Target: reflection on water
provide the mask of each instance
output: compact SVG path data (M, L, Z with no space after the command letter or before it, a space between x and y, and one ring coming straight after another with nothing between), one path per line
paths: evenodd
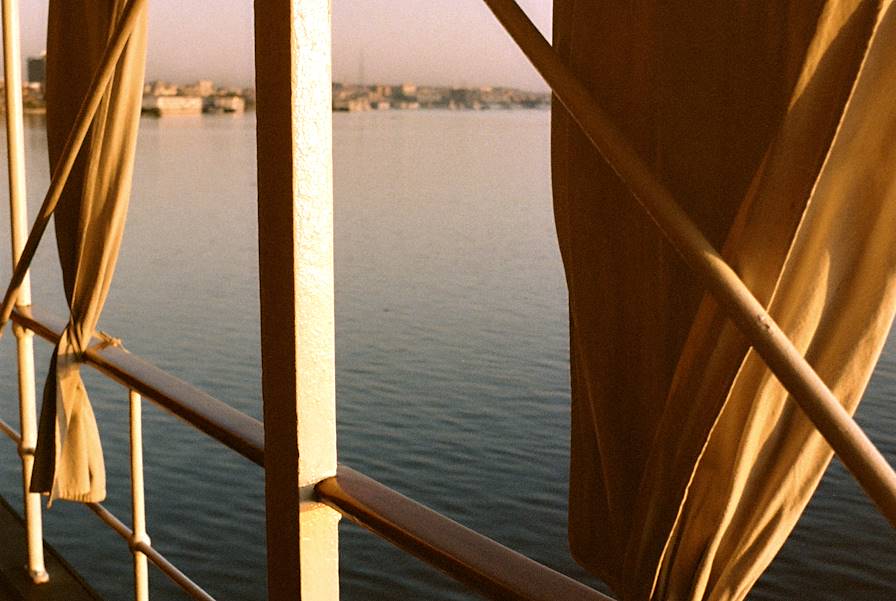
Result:
M409 112L334 115L336 196L337 384L340 460L534 558L579 578L586 578L569 558L565 543L568 401L565 287L551 219L547 112L498 111L477 113ZM119 267L101 327L124 339L126 347L255 417L260 416L253 115L143 120L131 212ZM147 403L144 428L149 530L155 545L221 599L264 599L263 480L260 470ZM896 538L836 462L790 541L750 599L882 600L896 597ZM466 599L472 597L435 572L353 526L342 525L343 599ZM111 600L130 590L130 563L125 545L78 507L59 502L47 514L47 537ZM86 381L98 415L109 472L109 508L129 518L126 392L96 376ZM891 459L896 455L896 415L891 406L896 383L896 341L891 340L858 417ZM32 216L48 184L43 125L39 119L26 126ZM61 290L51 240L47 240L35 263L35 299L61 311ZM6 420L15 420L14 355L9 335L2 340L2 412ZM0 442L0 489L8 498L18 494L14 447ZM158 598L181 598L161 574L153 573L152 586ZM43 369L51 349L38 343L38 365ZM1 277L8 277L8 256L3 255Z

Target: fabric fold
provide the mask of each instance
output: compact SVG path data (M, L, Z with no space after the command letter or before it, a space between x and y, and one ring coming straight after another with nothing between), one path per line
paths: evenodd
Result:
M146 49L147 15L144 9L107 87L54 215L57 243L70 319L53 354L44 390L31 491L51 494L51 500L58 498L86 502L99 502L105 497L105 470L97 423L80 374L81 358L94 334L112 280L128 208L141 105ZM47 130L51 169L56 165L104 50L125 5L126 0L50 0L47 45Z
M894 218L896 113L888 107L894 88L892 39L896 32L891 2L834 0L798 3L699 2L676 6L641 1L622 7L598 3L556 0L554 46L589 87L647 161L850 411L857 406L893 319L896 270L896 222ZM713 299L704 292L633 199L559 106L553 116L553 167L557 229L570 295L572 406L570 544L577 561L606 581L623 600L742 600L790 532L830 460L831 451Z

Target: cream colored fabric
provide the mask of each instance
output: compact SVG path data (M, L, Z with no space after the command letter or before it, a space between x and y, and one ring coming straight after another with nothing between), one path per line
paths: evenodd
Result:
M896 311L896 31L896 12L891 3L850 0L771 2L614 3L555 0L554 44L705 233L724 255L850 411L856 408ZM789 534L832 456L829 448L685 266L559 106L553 122L553 168L557 229L569 287L573 400L569 543L577 560L608 583L623 600L742 600Z
M127 212L142 95L146 47L146 17L145 10L125 49L114 76L110 82L54 217L65 291L71 313L69 323L54 351L44 393L31 491L51 493L51 498L96 502L105 498L105 470L97 424L80 375L80 357L91 342L111 282ZM47 129L51 168L58 159L118 17L125 4L125 0L54 0L50 1L47 50Z

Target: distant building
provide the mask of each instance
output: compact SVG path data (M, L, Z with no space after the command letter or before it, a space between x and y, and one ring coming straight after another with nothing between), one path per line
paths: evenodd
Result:
M481 107L481 90L468 88L452 88L449 95L449 108L454 109L468 109L479 110Z
M251 107L255 105L255 88L251 87L239 89L239 94L243 97L247 107Z
M448 91L446 88L426 87L419 87L416 91L416 101L423 107L435 107L446 106L448 103Z
M196 84L198 91L197 95L202 96L212 96L215 92L215 88L214 84L212 80L199 80Z
M347 98L348 97L338 98L334 97L333 104L333 110L340 112L355 112L368 111L372 108L369 100L365 97Z
M150 89L149 94L153 96L176 96L178 92L178 87L174 84L159 80L149 83Z
M192 84L184 86L180 89L180 94L184 96L197 96L205 98L214 95L216 91L212 80L200 80Z
M46 52L37 57L29 57L27 60L27 79L29 83L44 85L46 78Z
M334 111L395 110L410 110L440 108L467 110L532 108L549 108L551 99L550 92L532 92L505 87L487 86L453 88L441 86L418 86L409 82L394 86L375 84L366 86L333 82L332 87L332 107Z

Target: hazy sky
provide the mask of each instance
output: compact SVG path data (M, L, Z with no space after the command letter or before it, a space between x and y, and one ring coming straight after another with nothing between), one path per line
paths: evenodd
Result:
M534 89L547 89L481 0L333 0L334 80L356 82L363 72L365 82L471 85L495 84ZM150 0L150 42L147 72L147 79L166 79L181 83L208 77L226 85L250 85L253 79L252 3L248 0ZM47 0L20 0L23 34L23 55L39 54L45 46ZM518 0L546 36L550 32L551 0Z

